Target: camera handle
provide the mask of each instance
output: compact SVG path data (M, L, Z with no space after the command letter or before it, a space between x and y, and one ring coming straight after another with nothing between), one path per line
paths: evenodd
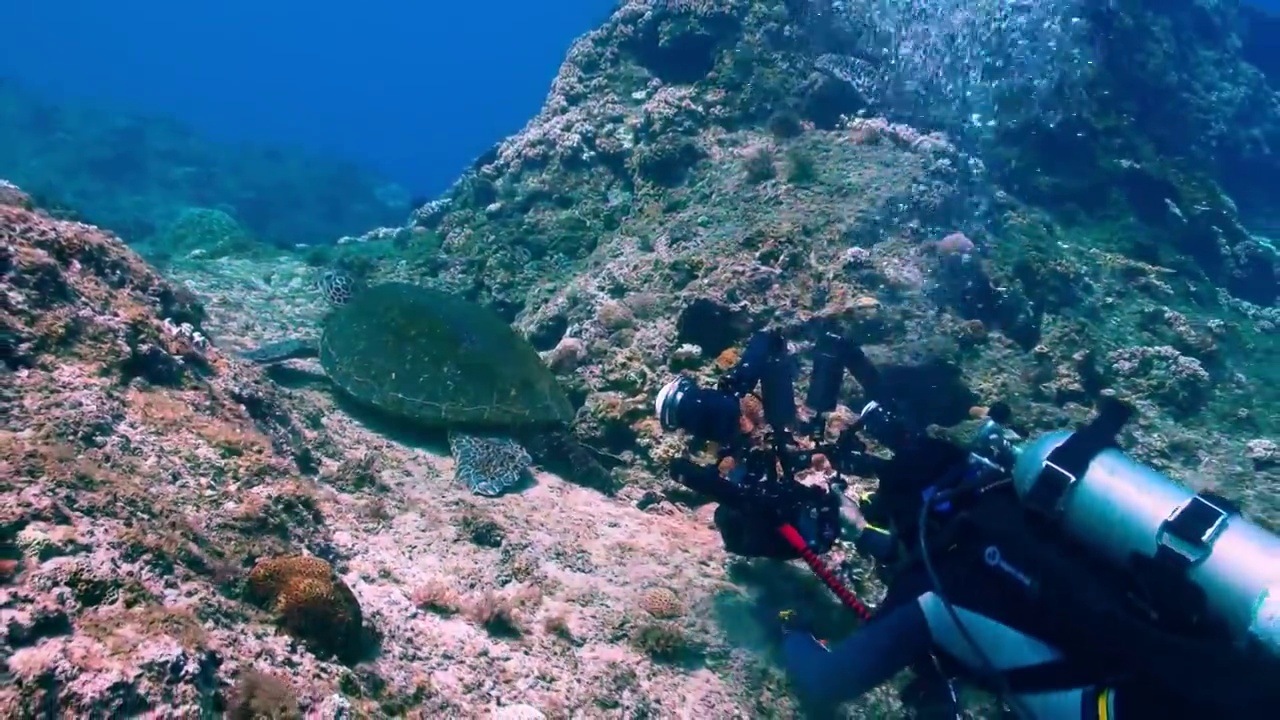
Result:
M801 558L815 575L820 579L843 604L854 612L864 622L870 620L872 615L871 611L844 582L842 582L820 557L809 548L807 543L799 532L793 525L783 524L777 530L786 542L799 553Z

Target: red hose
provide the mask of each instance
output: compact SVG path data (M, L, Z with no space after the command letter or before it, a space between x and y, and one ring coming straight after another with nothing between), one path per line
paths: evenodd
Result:
M839 580L831 569L829 569L819 556L813 552L795 527L787 523L778 528L779 533L799 554L812 571L840 600L844 605L853 611L864 621L871 619L871 612L844 583Z

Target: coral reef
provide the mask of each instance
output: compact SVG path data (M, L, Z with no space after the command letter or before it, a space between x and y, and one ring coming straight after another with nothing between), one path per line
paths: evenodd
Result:
M1101 58L1115 98L1121 99L1139 127L1165 153L1190 157L1211 168L1216 178L1228 183L1231 190L1241 201L1271 203L1255 184L1272 181L1280 175L1276 152L1280 149L1280 88L1271 83L1263 71L1249 61L1257 56L1245 52L1243 39L1249 35L1249 22L1265 23L1265 18L1255 16L1239 2L1125 0L1096 7L1093 19L1110 43ZM1188 47L1211 48L1214 52L1186 52Z
M52 705L73 716L143 715L174 718L264 711L330 718L423 716L481 718L522 703L553 718L583 711L750 715L758 705L789 707L780 692L760 693L751 680L762 671L757 660L716 633L708 613L684 618L682 631L705 647L701 669L658 663L632 644L644 592L660 584L681 588L684 603L706 609L723 587L723 556L706 524L632 507L539 473L535 486L496 505L478 504L452 481L451 459L377 434L346 415L329 393L308 385L283 390L234 356L235 338L253 345L271 332L237 336L229 329L265 316L297 328L287 297L300 293L313 320L325 302L304 289L311 268L281 266L264 276L265 260L229 260L190 280L207 302L162 278L118 239L88 226L8 205L0 208L0 388L0 657L7 682L0 690L0 716L33 717ZM376 646L347 664L306 631L313 605L290 606L286 586L301 596L353 599ZM256 301L245 289L276 314L244 312L239 303ZM281 556L314 576L280 574ZM197 332L219 340L200 348L190 338ZM345 606L346 627L354 629L354 605ZM320 617L333 619L334 605L320 604Z
M254 242L246 230L232 217L221 210L191 207L181 210L175 219L154 236L135 248L154 263L163 262L174 256L202 257L215 260L231 254L248 254L254 251Z
M406 192L376 174L346 162L281 149L212 142L169 118L124 115L113 109L80 103L54 103L10 79L0 79L0 134L7 139L0 151L0 175L22 186L50 213L84 220L117 232L132 245L146 245L157 253L166 253L164 230L189 207L208 208L229 214L265 247L289 248L299 244L329 244L341 236L364 231L374 225L399 221L411 202Z
M1066 116L1051 115L997 128L998 143L985 158L994 178L1025 201L1040 203L1092 238L1092 245L1189 272L1245 301L1269 307L1280 297L1280 260L1271 242L1252 233L1273 234L1277 224L1273 189L1280 175L1276 149L1280 136L1280 93L1242 50L1241 36L1248 33L1237 3L1127 1L1085 4L1079 18L1093 28L1090 71L1080 76Z
M686 4L626 3L609 21L574 45L539 117L484 158L444 198L421 209L407 228L373 235L359 249L371 275L447 287L489 304L514 319L571 387L580 406L577 430L602 450L659 470L673 448L649 416L649 398L673 370L710 380L752 329L772 324L786 328L802 349L818 329L835 326L865 342L901 386L935 388L910 399L925 420L946 425L966 419L969 407L1009 398L1032 428L1062 424L1105 390L1149 404L1154 421L1172 415L1215 432L1272 432L1271 393L1265 390L1271 371L1250 360L1277 341L1264 314L1247 317L1236 311L1251 306L1204 291L1214 285L1248 296L1264 286L1240 282L1238 259L1250 241L1225 197L1200 176L1180 175L1183 189L1207 187L1211 193L1171 197L1187 221L1143 226L1112 221L1076 224L1069 210L1046 212L1003 190L985 191L992 203L981 216L970 215L974 162L939 135L868 117L820 124L812 106L796 106L792 123L759 110L802 96L812 61L777 31L791 21L787 4L725 2ZM701 52L694 75L669 78L648 37ZM1134 344L1175 351L1173 360L1114 363ZM649 175L646 158L677 141L697 151L672 155L662 177ZM781 167L786 157L803 158L802 182ZM654 488L644 474L635 476L637 494ZM666 32L705 39L684 47ZM766 55L771 62L734 62ZM780 169L765 172L764 157ZM1222 238L1206 245L1205 232Z
M852 620L802 568L727 559L710 524L712 510L666 479L665 464L685 448L652 417L652 395L676 372L710 383L733 364L753 329L781 327L799 353L828 328L856 337L913 414L941 431L962 433L1003 400L1025 434L1085 421L1100 397L1121 396L1139 409L1120 441L1137 458L1197 488L1215 488L1269 527L1280 527L1280 432L1279 316L1264 292L1262 248L1212 181L1151 151L1136 168L1126 154L1091 158L1129 180L1122 203L1087 204L1088 183L1007 184L941 134L857 113L859 102L834 90L796 28L811 19L783 0L629 1L572 47L539 116L476 162L446 196L417 210L403 227L378 228L323 252L269 258L233 253L215 263L175 256L162 277L119 240L92 227L41 214L17 188L0 184L0 675L0 716L33 717L53 703L73 715L144 713L157 717L275 712L285 717L794 717L799 713L769 656L757 604L807 607L827 638L849 631ZM616 465L624 485L611 497L537 471L530 487L498 499L477 499L455 482L447 448L368 416L322 386L314 360L292 360L266 371L240 362L236 352L298 333L328 311L316 280L331 266L372 281L402 279L448 289L490 306L525 333L569 391L578 437ZM901 717L901 678L856 703L851 717ZM742 430L758 432L763 409L745 400ZM1162 211L1160 223L1126 221L1136 207ZM860 574L857 589L872 600L884 589ZM979 700L970 707L975 718L999 716ZM821 458L807 477L830 472Z

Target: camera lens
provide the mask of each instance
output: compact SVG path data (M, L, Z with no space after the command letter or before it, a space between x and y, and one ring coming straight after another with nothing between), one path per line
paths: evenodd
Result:
M670 382L659 391L655 403L655 413L664 429L670 431L678 429L689 433L697 438L724 444L730 443L739 433L740 406L738 398L730 394L702 388L691 378L681 377Z
M672 380L661 388L656 397L655 404L655 415L659 420L664 430L671 431L679 429L677 422L677 409L685 394L692 388L696 388L696 383L689 378L683 376Z

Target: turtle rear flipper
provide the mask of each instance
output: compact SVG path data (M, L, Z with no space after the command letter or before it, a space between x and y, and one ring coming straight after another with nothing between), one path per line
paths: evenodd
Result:
M301 339L295 338L265 344L254 349L241 353L241 357L252 362L263 364L274 363L292 359L317 357L319 350L318 339Z
M542 433L532 440L530 445L539 461L574 484L593 489L611 496L618 488L612 473L598 460L596 453L582 443L566 429Z
M449 436L449 445L455 461L455 478L463 483L475 494L491 497L498 496L524 479L532 461L528 452L515 440L503 437L488 437L451 432Z

